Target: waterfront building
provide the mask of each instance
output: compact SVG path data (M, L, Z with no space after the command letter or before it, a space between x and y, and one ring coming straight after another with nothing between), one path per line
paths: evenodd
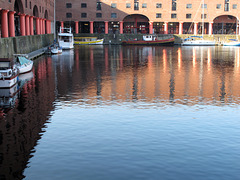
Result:
M73 27L75 33L103 33L107 34L112 33L135 33L178 34L201 34L202 32L209 35L216 34L240 34L240 28L236 27L238 23L236 23L239 18L240 2L239 0L205 0L203 5L203 0L120 0L87 0L56 0L57 26L69 26ZM204 21L204 26L201 25Z
M33 35L48 34L52 33L53 20L54 8L54 0L40 0L42 1L36 0L2 0L0 3L0 37L4 38L8 37L23 36Z

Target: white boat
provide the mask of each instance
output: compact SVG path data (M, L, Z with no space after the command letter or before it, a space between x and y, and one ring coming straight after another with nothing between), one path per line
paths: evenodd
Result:
M16 84L18 82L19 70L15 64L14 65L14 60L9 58L0 58L0 88L10 88Z
M74 37L74 44L79 45L96 45L103 44L104 39L97 39L97 37Z
M74 37L71 31L71 28L64 28L60 27L60 32L58 34L58 42L60 47L62 47L62 49L73 49L74 47Z
M27 57L21 56L17 56L15 62L15 64L19 70L20 75L21 74L26 73L32 70L33 66L33 61L26 58Z
M229 39L229 42L225 42L221 44L224 46L240 46L240 41L239 41L236 39Z
M205 40L203 37L204 31L204 18L202 18L202 36L191 36L188 38L184 39L182 43L181 44L181 45L186 46L215 46L217 42L209 40ZM203 10L202 13L202 17L206 16L205 15L204 11L204 7L201 9ZM202 3L201 1L200 6L204 5L205 4L204 0L202 0Z
M216 42L214 41L208 40L204 40L202 36L189 36L189 37L183 40L182 45L185 46L215 46L216 44Z
M62 48L58 46L55 46L51 48L51 53L54 54L61 54L62 52Z

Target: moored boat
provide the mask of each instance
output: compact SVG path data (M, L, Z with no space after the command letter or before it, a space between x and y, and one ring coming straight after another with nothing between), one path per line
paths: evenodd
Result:
M21 56L17 56L15 62L15 64L19 70L20 75L21 74L26 73L32 70L33 66L33 61L26 58L27 57Z
M15 64L14 65L14 60L9 58L0 58L0 88L10 88L15 85L18 81L19 70Z
M173 37L165 39L157 39L159 38L155 35L144 35L142 40L134 40L122 41L122 44L125 45L174 45L175 38Z
M227 42L223 42L222 45L225 46L240 46L240 41L239 41L236 39L229 39L229 41Z
M203 39L203 36L189 36L188 38L184 39L181 45L186 46L215 46L216 44L216 42L215 41L207 40Z
M62 49L73 49L74 47L74 37L71 31L71 28L62 28L61 26L60 31L58 34L58 42L60 47L62 47Z
M103 44L104 39L97 39L97 37L74 37L74 44L79 45L94 45Z

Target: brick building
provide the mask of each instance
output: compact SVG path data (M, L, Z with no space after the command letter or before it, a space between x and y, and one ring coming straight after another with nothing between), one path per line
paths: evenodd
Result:
M94 0L56 0L56 7L57 26L70 26L74 28L75 33L144 33L171 34L185 34L183 33L197 34L202 33L202 24L204 19L204 33L209 35L214 34L230 34L239 33L239 28L236 28L237 20L240 16L238 12L240 9L240 0L156 0Z
M13 37L21 35L22 36L28 35L43 34L50 34L52 30L51 31L51 27L53 23L54 5L54 0L40 0L42 1L36 0L0 0L0 37Z

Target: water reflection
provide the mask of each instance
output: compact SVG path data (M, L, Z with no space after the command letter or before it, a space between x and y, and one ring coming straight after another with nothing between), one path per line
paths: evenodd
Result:
M1 103L0 136L0 179L20 179L24 178L24 171L28 165L29 159L33 156L37 144L47 126L49 119L54 112L62 107L71 106L76 106L85 108L92 107L98 107L111 105L124 106L130 106L134 104L136 108L151 108L176 105L185 105L185 107L202 104L212 106L222 106L239 105L240 99L239 87L240 85L240 75L239 71L240 61L240 48L218 47L156 47L128 46L124 47L120 46L78 46L72 51L64 51L62 55L44 56L34 62L35 71L23 77L23 84L15 87L6 91L0 91L0 96L6 98Z

